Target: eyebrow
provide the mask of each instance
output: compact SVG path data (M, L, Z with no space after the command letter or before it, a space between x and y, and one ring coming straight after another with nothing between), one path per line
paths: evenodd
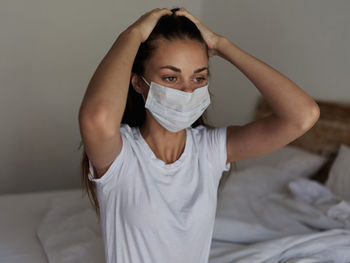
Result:
M167 66L163 66L158 69L168 69L172 70L176 72L181 72L181 70L180 69L170 65L165 65ZM194 71L194 73L198 73L203 71L205 70L209 71L208 68L209 67L204 67L200 68Z

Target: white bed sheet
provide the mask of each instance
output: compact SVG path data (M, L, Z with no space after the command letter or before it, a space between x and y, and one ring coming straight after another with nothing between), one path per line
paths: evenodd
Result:
M303 178L294 178L290 173L285 177L280 171L269 168L264 169L260 167L242 171L230 179L221 194L214 231L209 263L273 263L277 262L286 263L300 263L325 262L350 263L350 207L348 203L335 203L331 194L320 186ZM89 262L104 262L101 254L101 260L96 259L96 249L86 249L86 240L79 238L86 235L85 231L96 234L98 227L83 227L76 229L76 235L71 232L59 240L52 229L69 230L73 226L81 226L84 222L91 225L94 221L84 220L87 212L91 220L93 213L81 201L81 189L64 190L0 196L0 208L2 212L0 220L0 262L12 263L33 262L39 263L46 262L54 263L67 262L62 260L62 252L66 253L73 262L82 262L81 251L86 258L95 259ZM52 215L69 215L66 220L52 221ZM256 212L260 207L271 212L260 214L256 218ZM257 243L257 228L253 229L251 225L259 226L262 232ZM306 227L312 227L307 231L299 231L300 227L304 222ZM288 185L295 195L287 194ZM273 222L275 227L266 227ZM95 243L94 248L103 246ZM242 222L251 224L245 227ZM42 234L39 240L38 232ZM288 218L288 222L281 219ZM333 201L324 203L325 200Z
M327 231L303 234L292 235L281 238L274 239L256 243L249 245L240 246L236 244L213 241L211 250L209 263L297 263L350 263L350 230L335 229Z
M257 166L247 169L239 170L231 174L219 196L216 219L214 228L213 241L210 256L210 263L277 263L319 263L323 262L344 263L350 263L350 204L336 197L326 188L318 183L274 167Z
M47 263L48 260L36 234L38 224L46 213L48 208L49 202L51 198L63 196L71 196L73 199L81 196L81 189L74 189L70 190L65 190L47 191L27 193L0 195L0 209L1 213L0 220L0 263Z

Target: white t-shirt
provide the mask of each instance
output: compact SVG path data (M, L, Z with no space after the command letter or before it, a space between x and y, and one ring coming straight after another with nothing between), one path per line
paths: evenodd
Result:
M202 263L208 262L216 211L218 185L223 171L229 170L231 163L226 164L227 155L226 148L226 127L209 129L201 125L194 128L186 128L186 141L185 148L179 159L172 163L168 164L157 158L141 134L138 127L131 127L126 124L122 124L120 130L123 142L122 149L107 171L101 178L97 178L91 162L89 161L90 169L89 180L96 182L97 197L99 202L101 215L101 226L105 250L106 263L177 263L181 262Z

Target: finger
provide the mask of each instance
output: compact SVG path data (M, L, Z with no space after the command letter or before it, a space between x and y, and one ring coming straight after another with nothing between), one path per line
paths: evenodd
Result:
M154 10L157 15L162 16L167 14L171 15L172 14L171 10L167 9L168 8L164 8L160 9L158 8Z
M172 11L167 8L163 8L160 10L166 14L172 14Z
M176 14L185 15L186 13L186 15L195 19L196 19L189 11L184 8L181 8L174 13Z
M156 8L146 13L146 15L153 15L157 17L160 17L166 14L172 14L172 13L169 9L165 8L159 9L161 8Z
M159 11L160 9L161 8L157 8L153 9L146 13L155 13Z
M199 20L190 13L185 9L184 8L180 8L175 14L177 15L181 15L186 17L196 24L199 23Z
M181 8L180 7L178 11L184 11L189 13L190 12L186 9L182 7Z

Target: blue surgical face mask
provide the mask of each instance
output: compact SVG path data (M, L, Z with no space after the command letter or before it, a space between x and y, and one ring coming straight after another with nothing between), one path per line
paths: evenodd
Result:
M210 104L210 98L208 90L208 85L195 89L192 93L186 92L163 86L154 82L148 83L142 75L141 77L150 88L148 94L145 104L145 108L149 109L149 110L153 116L163 127L172 132L177 132L192 125L203 113Z

